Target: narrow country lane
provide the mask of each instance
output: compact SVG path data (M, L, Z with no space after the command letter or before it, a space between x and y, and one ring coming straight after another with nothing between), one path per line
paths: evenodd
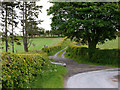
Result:
M65 88L95 88L98 87L98 88L110 88L110 87L106 87L110 85L108 83L109 81L112 82L112 84L117 82L112 82L112 79L111 78L114 78L112 77L114 74L111 73L115 72L115 75L117 75L118 74L118 68L115 68L115 67L107 67L107 66L88 65L88 64L81 64L76 62L77 62L71 59L69 59L64 57L65 52L63 52L63 54L61 55L61 57L57 57L57 54L64 50L64 49L58 52L54 56L49 56L49 58L54 59L56 63L57 62L57 63L66 63L66 67L68 71L67 75L65 76L65 83L64 86ZM102 79L103 79L103 81L104 81L104 77L107 77L108 75L111 75L108 78L110 78L110 80L106 81L106 86L103 85L104 86L100 85L100 83L104 83L104 82L102 82ZM99 82L98 84L96 84L96 86L92 87L92 85L90 87L88 83L89 83L89 81L93 80L93 85L94 85L94 83L96 83ZM117 84L115 84L115 86L111 86L111 87L116 87L117 88L118 85ZM95 76L97 75L98 77L94 77ZM102 79L99 78L103 77ZM103 70L103 71L100 71L100 70ZM110 72L110 70L113 70ZM106 74L104 74L104 71ZM90 73L92 76L90 76ZM98 81L101 80L101 82ZM82 85L82 84L85 84L85 85ZM68 48L66 47L65 49ZM107 73L107 71L109 72ZM95 79L96 79L96 82ZM81 77L83 77L81 78ZM76 80L78 80L76 81ZM87 80L85 81L85 80ZM81 81L79 82L79 81ZM73 84L73 83L75 83ZM106 72L105 72L106 71ZM93 77L94 77L94 78ZM111 80L111 81L110 81ZM88 81L88 82L87 82ZM91 84L92 84L92 83ZM77 85L77 86L76 86Z
M107 70L101 70L88 72L82 73L77 74L69 78L67 82L66 88L118 88L118 79L117 79L113 77L118 75L118 71L113 69L114 70L110 69L105 69Z

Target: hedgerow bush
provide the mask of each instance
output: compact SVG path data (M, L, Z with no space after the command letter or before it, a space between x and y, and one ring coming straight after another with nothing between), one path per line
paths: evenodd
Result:
M6 53L2 53L2 58L1 56L2 60L2 87L5 88L25 88L23 87L27 88L32 81L33 83L35 76L36 78L36 76L41 74L42 70L43 67L47 67L50 63L49 59L47 59L42 56L38 54L20 54Z
M88 51L86 47L82 47L75 44L77 43L71 43L68 47L66 51L67 52L71 53L71 55L70 53L71 57L78 57L79 56L84 57L88 56Z
M76 59L79 63L79 59L81 62L89 62L98 64L107 65L111 65L118 66L119 59L118 56L118 51L120 51L120 50L114 49L96 49L92 58L90 59L89 60L88 49L87 47L84 47L76 45L76 43L71 43L68 47L66 51L67 56L69 56L71 58L76 58Z
M47 55L52 55L56 53L58 51L62 49L68 45L70 41L71 40L67 41L67 37L66 37L64 38L59 42L55 45L48 47L46 47L42 48L43 51L47 53L49 54Z
M97 63L105 64L110 65L116 65L117 67L119 59L118 56L118 50L116 49L97 49L95 52L93 57L92 58L93 61Z

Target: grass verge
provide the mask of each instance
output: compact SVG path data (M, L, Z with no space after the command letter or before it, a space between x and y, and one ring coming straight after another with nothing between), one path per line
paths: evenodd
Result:
M67 72L66 68L62 66L58 65L51 65L51 67L44 70L43 69L43 73L34 79L37 79L33 82L32 82L30 86L32 87L30 88L64 88L64 76Z

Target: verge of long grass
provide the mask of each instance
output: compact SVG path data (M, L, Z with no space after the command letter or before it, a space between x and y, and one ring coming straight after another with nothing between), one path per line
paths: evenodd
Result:
M64 76L67 72L66 68L62 66L58 65L52 65L52 67L48 68L46 69L48 70L45 69L42 74L35 78L36 80L33 82L32 82L30 86L32 87L30 88L64 88Z

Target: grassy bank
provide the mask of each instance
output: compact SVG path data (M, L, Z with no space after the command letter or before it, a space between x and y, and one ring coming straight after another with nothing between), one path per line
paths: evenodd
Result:
M32 87L30 88L64 88L64 76L67 72L66 68L62 66L56 65L51 65L50 67L44 70L43 71L43 72L40 76L36 77L36 81L32 82L31 85Z

